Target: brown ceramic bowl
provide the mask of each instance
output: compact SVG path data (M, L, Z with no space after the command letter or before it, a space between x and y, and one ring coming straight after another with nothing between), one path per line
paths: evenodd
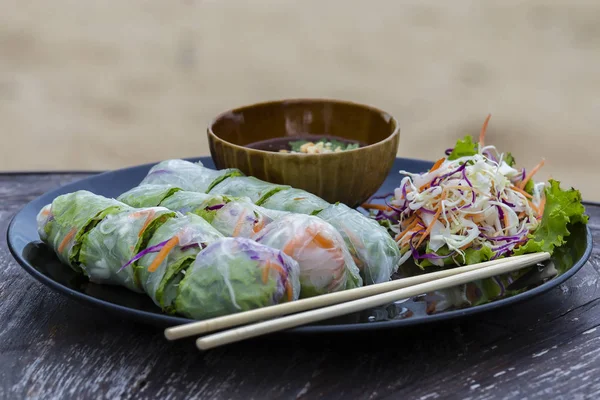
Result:
M285 184L311 192L331 203L340 201L354 208L373 195L383 182L394 162L399 144L399 128L396 120L388 113L369 106L342 101L315 99L299 99L260 103L235 109L219 115L208 127L208 136L211 154L217 168L237 168L246 174L272 183ZM360 142L363 147L338 153L316 154L295 154L270 151L246 147L266 140L271 143L298 139L311 137L309 135L331 136Z

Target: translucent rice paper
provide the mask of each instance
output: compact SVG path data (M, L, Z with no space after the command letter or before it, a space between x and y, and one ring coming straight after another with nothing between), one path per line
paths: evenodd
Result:
M288 214L288 213L266 209L262 207L254 205L248 198L238 200L229 202L221 208L215 211L211 223L213 227L226 236L233 237L242 237L249 238L254 234L276 219L280 218Z
M227 195L233 197L249 197L253 203L259 205L269 197L275 193L281 190L290 188L290 186L273 184L258 179L253 177L247 177L234 177L228 178L212 188L209 193L216 194Z
M117 200L136 208L154 207L159 206L162 201L176 192L182 190L171 185L145 184L133 188L119 196Z
M317 216L328 222L340 232L359 268L365 284L379 283L388 281L397 270L401 259L401 254L397 244L387 231L375 221L354 210L343 204L332 205L320 212Z
M313 194L300 189L290 188L292 189L282 190L276 193L264 201L261 206L269 209L285 211L303 214L312 214L321 211L330 205L328 202Z
M185 278L180 282L174 307L178 313L196 319L206 319L282 303L298 299L300 286L298 263L283 253L245 238L225 238L210 244L206 249L199 253L195 261L185 274Z
M205 193L220 181L230 176L242 176L241 170L233 169L215 170L203 167L201 163L193 163L188 161L177 159L163 161L152 167L149 172L140 185L148 184L171 185L185 190Z
M210 207L223 205L230 200L222 196L188 191L181 191L175 193L164 200L160 205L172 210L177 211L183 214L192 213L197 214L204 217L203 211Z
M170 218L177 214L163 207L152 207L154 208L135 209L109 215L90 231L82 244L80 255L81 266L92 283L119 285L137 292L142 292L141 285L135 274L134 270L136 262L121 270L124 265L138 253L145 248L153 233Z
M310 297L362 286L362 281L359 271L348 250L341 235L328 223L317 217L299 214L291 214L275 221L264 228L253 237L257 242L281 250L299 262L300 269L301 297Z
M147 248L158 245L176 236L180 239L178 245L170 251L165 259L154 272L149 272L148 268L154 261L160 249L146 255L139 260L136 271L143 289L159 307L168 312L172 311L172 303L175 297L178 284L185 275L181 272L191 265L200 251L209 244L224 237L219 232L199 216L191 214L178 218L172 218L156 230L149 242Z
M92 228L107 215L132 208L115 200L96 195L88 191L78 191L59 196L50 204L45 206L40 212L37 217L38 232L41 239L55 251L62 262L68 265L77 272L81 272L78 259L80 246L88 231Z

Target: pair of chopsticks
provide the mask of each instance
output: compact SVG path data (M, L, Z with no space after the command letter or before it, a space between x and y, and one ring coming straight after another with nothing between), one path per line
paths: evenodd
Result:
M542 252L480 263L362 287L281 304L168 328L164 332L167 339L172 340L201 335L228 328L238 327L198 338L196 344L201 351L263 335L375 307L381 306L414 296L512 272L550 259L550 253Z

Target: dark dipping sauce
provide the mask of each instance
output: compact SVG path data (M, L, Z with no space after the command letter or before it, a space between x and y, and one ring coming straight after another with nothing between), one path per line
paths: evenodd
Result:
M368 145L359 141L328 135L305 134L303 135L280 137L256 142L245 145L245 147L260 150L276 152L283 150L291 151L290 142L300 141L304 141L316 143L320 141L336 141L347 145L354 144L358 144L360 148Z

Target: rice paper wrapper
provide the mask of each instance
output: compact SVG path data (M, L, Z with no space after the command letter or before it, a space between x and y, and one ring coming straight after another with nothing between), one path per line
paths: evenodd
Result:
M225 180L212 188L209 193L214 194L226 195L233 197L248 197L255 204L259 205L271 196L279 191L290 188L290 186L273 184L268 182L263 181L253 177L247 177L232 177Z
M156 207L160 205L162 201L181 189L170 185L145 184L133 188L119 196L117 200L136 208Z
M288 214L284 212L269 210L254 204L247 198L243 199L232 201L215 211L211 222L212 226L224 235L230 237L242 237L249 238L254 234L259 231L271 222Z
M205 167L200 163L195 163L178 159L164 161L152 167L140 185L147 184L169 185L189 191L195 191L204 193L209 191L212 187L228 177L233 176L243 176L242 172L236 169L213 170Z
M300 189L291 188L277 192L263 202L260 206L270 209L311 215L319 212L329 206L330 204L316 195Z
M137 264L136 271L143 289L159 307L168 312L173 312L172 305L175 298L178 284L184 276L183 271L188 268L195 259L197 254L209 244L223 238L221 234L202 218L192 213L185 216L171 219L157 229L150 240L145 251L152 250L142 257ZM149 272L148 268L153 263L164 244L175 236L179 239L178 245L169 252L167 256L154 272Z
M328 207L321 212L317 216L331 224L342 236L355 260L365 284L379 283L389 281L391 277L398 269L402 256L397 244L387 231L375 221L343 204L336 204Z
M175 303L176 312L194 319L206 319L282 303L298 299L300 288L298 263L280 251L244 238L225 238L211 244L198 255L191 267L186 271L184 279L180 282Z
M262 244L281 250L299 263L300 269L301 297L305 298L362 286L362 280L358 269L341 235L328 223L318 217L299 214L290 214L271 223L255 235L253 239Z
M68 265L77 272L82 272L79 263L79 253L82 242L90 230L104 218L109 215L132 208L116 200L97 195L87 191L78 191L59 196L50 204L44 207L37 216L37 223L40 239L50 246L56 253L61 262Z
M214 216L215 212L221 207L228 203L231 199L223 196L217 195L186 191L180 191L165 199L161 204L163 206L172 210L177 211L183 214L192 213L200 216L210 222Z
M137 292L142 292L142 287L135 274L135 262L122 269L134 256L144 249L155 231L170 218L177 216L174 212L162 207L152 207L154 208L134 209L109 215L89 232L82 245L80 255L81 266L91 282L102 284L120 285Z

